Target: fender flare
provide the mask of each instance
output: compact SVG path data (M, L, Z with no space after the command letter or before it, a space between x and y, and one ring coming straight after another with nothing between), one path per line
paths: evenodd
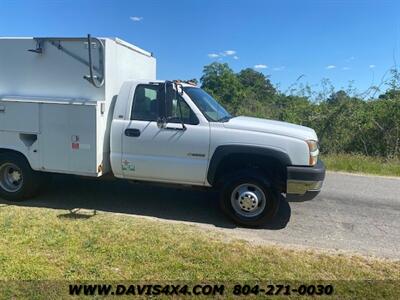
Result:
M259 146L237 145L225 145L223 146L218 146L214 152L211 158L207 174L207 180L209 184L213 185L215 182L215 177L219 166L221 162L226 156L234 154L255 154L274 158L279 160L284 167L292 165L290 157L286 153L276 149L260 147Z

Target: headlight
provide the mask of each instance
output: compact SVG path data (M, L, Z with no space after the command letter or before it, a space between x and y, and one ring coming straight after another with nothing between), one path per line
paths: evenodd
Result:
M312 166L316 165L318 160L319 150L319 146L317 141L311 140L306 141L306 142L309 148L310 155L309 160L309 164Z

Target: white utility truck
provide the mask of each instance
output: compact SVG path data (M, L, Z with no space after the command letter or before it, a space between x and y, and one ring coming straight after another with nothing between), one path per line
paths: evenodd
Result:
M59 173L98 177L108 174L125 179L219 189L221 207L230 218L243 226L260 226L276 214L282 195L297 200L313 199L320 191L325 175L325 166L318 159L319 152L317 135L313 129L288 123L240 116L234 118L215 100L203 90L190 83L177 81L156 81L156 60L151 53L118 39L89 37L82 38L48 37L38 38L0 38L0 198L12 201L18 201L35 196L45 183L48 173Z

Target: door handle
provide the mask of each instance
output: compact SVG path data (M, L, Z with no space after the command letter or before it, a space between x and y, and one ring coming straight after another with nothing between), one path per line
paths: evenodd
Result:
M141 133L139 129L133 129L129 128L125 130L125 135L129 137L139 137Z

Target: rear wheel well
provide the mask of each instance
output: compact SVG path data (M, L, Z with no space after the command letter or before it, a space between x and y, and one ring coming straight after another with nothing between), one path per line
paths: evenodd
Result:
M10 149L2 148L0 148L0 154L13 154L19 156L26 161L29 165L30 166L29 160L27 158L24 154L18 151Z
M233 153L225 156L220 162L215 173L214 181L214 185L219 186L223 181L224 177L242 170L255 169L264 175L270 181L274 188L278 189L280 191L284 191L286 183L286 166L278 159L272 156L252 153Z

